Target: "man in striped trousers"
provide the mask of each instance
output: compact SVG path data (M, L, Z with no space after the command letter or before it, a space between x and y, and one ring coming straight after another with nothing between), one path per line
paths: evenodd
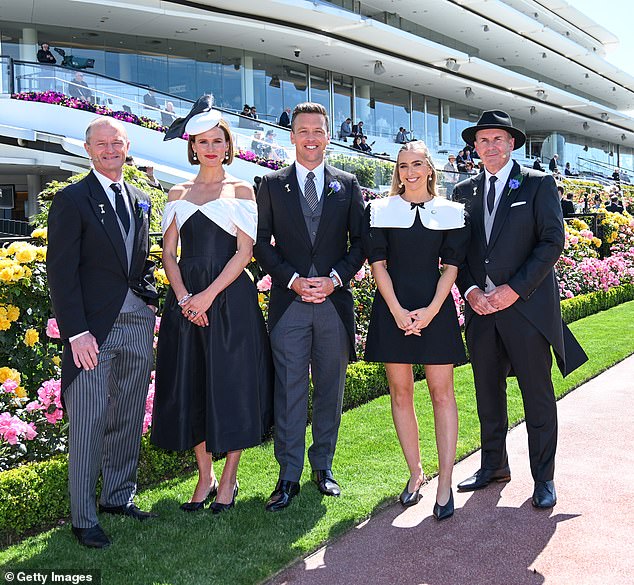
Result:
M153 276L154 265L148 260L150 201L145 194L123 180L122 170L130 144L124 126L112 118L98 117L87 128L85 146L94 168L85 178L57 193L50 208L48 226L47 272L53 307L64 344L62 367L62 396L69 419L69 484L73 533L82 545L102 549L111 543L97 521L96 486L101 473L102 481L99 511L144 520L155 515L141 510L133 503L144 412L152 360L152 344L157 296Z

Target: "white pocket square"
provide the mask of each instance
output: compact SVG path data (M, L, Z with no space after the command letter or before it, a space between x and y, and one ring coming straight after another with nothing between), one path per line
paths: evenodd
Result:
M512 203L510 207L514 207L524 205L528 202L525 201L520 201Z

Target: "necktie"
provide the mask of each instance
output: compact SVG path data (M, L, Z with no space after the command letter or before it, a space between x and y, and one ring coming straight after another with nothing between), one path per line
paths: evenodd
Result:
M487 206L489 214L493 212L495 200L496 191L495 187L495 183L497 180L497 176L491 176L489 179L489 187L487 195Z
M307 174L304 191L304 196L312 212L315 210L318 204L318 199L317 192L314 180L315 176L312 171Z
M129 230L130 226L130 219L129 214L124 201L121 187L119 183L112 183L110 187L115 194L115 206L116 212L123 226L125 233L127 234Z

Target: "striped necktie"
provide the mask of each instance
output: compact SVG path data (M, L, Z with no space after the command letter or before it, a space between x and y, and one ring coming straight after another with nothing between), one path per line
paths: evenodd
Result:
M311 210L311 211L315 211L318 204L318 199L317 192L314 180L315 176L312 171L307 174L304 189L304 196Z

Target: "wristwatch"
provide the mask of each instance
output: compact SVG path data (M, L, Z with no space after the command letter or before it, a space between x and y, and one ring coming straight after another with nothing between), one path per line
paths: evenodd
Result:
M341 286L339 281L334 272L331 272L329 276L332 282L335 289L336 289Z

